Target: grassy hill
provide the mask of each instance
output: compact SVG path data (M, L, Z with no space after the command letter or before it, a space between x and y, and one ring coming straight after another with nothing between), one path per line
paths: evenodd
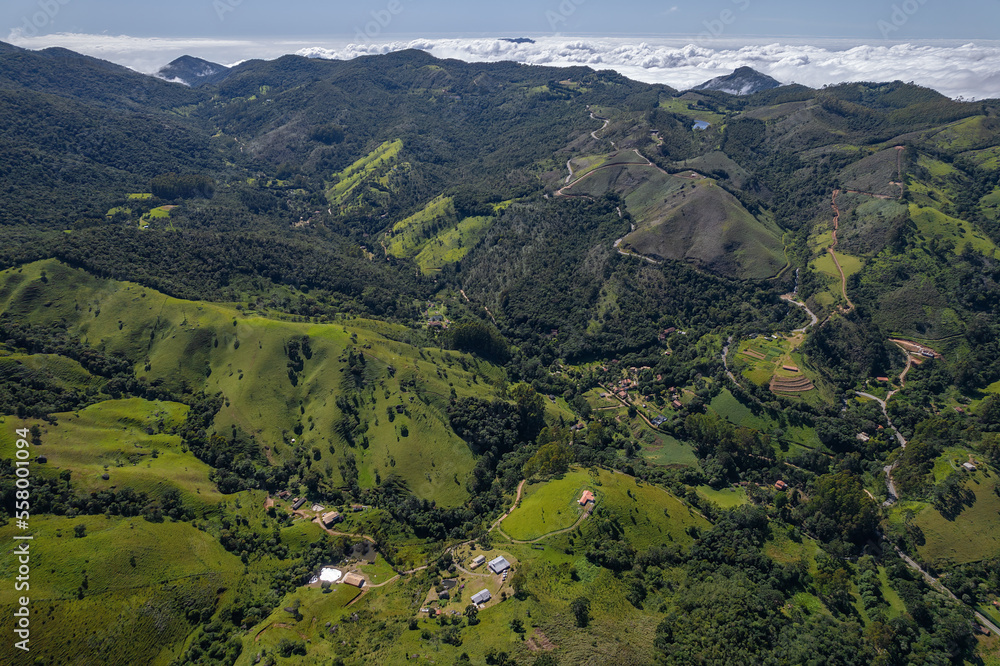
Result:
M710 179L691 179L667 175L651 167L623 166L596 170L573 184L566 194L599 197L611 191L623 197L628 210L638 227L622 241L621 248L654 258L690 261L724 275L743 278L763 278L773 276L786 264L779 230L774 224L756 219L731 195Z
M42 444L36 451L47 458L45 470L54 474L66 470L71 471L74 487L86 493L128 488L159 498L168 487L179 490L183 503L199 514L224 499L208 476L212 469L184 447L179 435L168 434L184 421L189 407L181 404L132 398L100 402L75 412L54 414L55 423L40 422ZM0 432L0 454L13 457L15 439L12 432Z
M31 657L58 664L131 663L167 664L178 655L185 639L203 617L209 618L226 589L234 587L244 568L237 556L226 552L214 537L186 523L151 523L139 518L94 516L68 517L32 517L33 541L31 547ZM11 584L0 591L1 629L11 634L16 594ZM0 648L0 662L14 664L24 657L6 640ZM0 577L13 581L17 561L9 556L0 563ZM0 536L10 544L16 529L13 523L0 528ZM85 537L73 536L76 525L84 525Z
M222 393L226 401L214 424L221 433L236 427L248 435L276 462L315 447L313 465L336 484L345 483L340 469L347 456L355 458L360 486L376 485L378 477L398 474L418 496L455 506L467 497L463 480L474 462L467 445L452 432L444 410L453 391L457 397L491 395L490 382L499 377L495 369L469 356L435 349L426 351L396 340L405 337L404 328L363 320L345 320L342 324L320 325L271 319L225 304L184 301L133 284L101 280L52 261L0 273L0 311L39 326L65 325L69 333L108 354L121 354L135 363L136 374L154 384L178 390L192 389ZM349 434L363 421L369 426L363 438ZM300 347L308 339L309 350Z

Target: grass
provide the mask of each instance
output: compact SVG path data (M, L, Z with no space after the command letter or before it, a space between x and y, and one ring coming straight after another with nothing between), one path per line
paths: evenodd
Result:
M463 481L475 462L470 449L450 428L446 411L452 388L458 396L494 397L495 368L466 355L435 349L420 349L392 339L406 336L405 327L359 319L323 325L275 320L241 311L228 304L181 301L137 285L97 279L51 260L0 273L0 310L42 327L65 321L69 335L77 336L86 344L138 360L136 375L176 391L188 386L223 394L226 401L214 424L225 433L235 426L255 439L274 463L297 455L296 448L319 450L313 468L328 476L336 486L342 483L339 468L348 453L355 458L362 487L370 487L389 474L397 474L416 495L449 507L463 503L468 496ZM343 396L356 396L359 420L367 422L367 446L349 446L335 431L343 415L335 400ZM308 336L312 352L300 372L288 377L288 342ZM362 354L365 361L360 376L350 372L348 348L357 360ZM47 271L48 282L41 281L41 270ZM395 413L400 404L406 413Z
M665 466L697 466L698 460L691 446L684 443L667 434L655 433L653 443L642 442L643 457L653 464Z
M393 141L386 141L366 156L361 158L342 171L332 176L331 183L326 192L330 204L344 211L360 207L357 199L370 190L377 198L389 184L391 174L398 166L398 156L403 146L402 141L398 139ZM356 200L354 205L349 205L352 199ZM378 184L378 189L371 187Z
M670 112L689 117L693 120L702 120L717 125L724 121L725 116L707 109L698 108L694 102L678 98L670 98L672 99L661 100L659 106L664 109Z
M723 389L712 401L709 406L715 412L735 425L743 426L763 432L770 433L780 428L783 434L780 442L775 442L776 446L791 444L814 448L824 449L812 427L792 425L776 417L765 412L756 414L736 399L728 389Z
M439 196L417 212L395 224L387 238L386 248L389 253L399 258L414 258L425 274L439 270L447 264L458 262L478 243L488 230L494 218L486 216L471 217L459 219L451 197Z
M596 535L598 520L605 517L614 517L622 528L626 539L638 552L668 541L686 548L694 541L687 531L691 527L706 529L710 524L679 499L662 488L645 483L633 477L597 468L592 477L596 486L594 490L596 498L594 518L585 520L580 529L582 533Z
M520 505L502 523L503 530L515 540L532 540L554 531L570 527L575 523L584 510L578 502L583 490L595 490L591 474L584 470L573 470L553 480L541 483L527 484Z
M455 227L442 232L430 239L416 256L415 260L425 273L439 270L448 264L458 263L486 234L493 221L493 217L477 216L462 219Z
M916 547L922 559L941 569L952 564L962 564L979 561L1000 552L1000 498L994 490L998 485L997 472L981 467L964 486L975 493L976 501L971 507L965 509L953 520L948 520L930 505L923 505L914 519L914 524L919 527L924 536L924 542Z
M647 256L697 262L717 272L737 277L761 279L773 276L786 264L780 231L772 222L759 220L749 213L738 200L710 179L692 180L663 174L649 167L624 166L619 169L604 169L577 183L570 192L598 197L612 190L624 197L627 209L637 222L637 230L626 236L620 247Z
M103 515L74 517L33 516L31 551L31 656L52 663L108 663L108 656L113 654L117 663L142 663L165 664L176 656L186 635L194 628L185 615L190 611L215 607L220 589L234 587L243 567L238 557L226 552L213 537L185 523L151 523L139 518L107 518ZM0 589L0 610L9 618L18 593L11 584ZM0 559L0 578L14 580L16 562L14 557ZM4 641L0 649L0 662L19 663L10 653L13 641ZM16 530L13 523L0 528L0 537L9 544ZM82 539L74 536L74 526L85 525L86 534Z
M973 249L988 256L996 256L997 248L991 241L969 223L963 220L949 216L933 208L921 207L916 204L910 204L910 217L916 225L919 233L926 238L938 238L953 243L953 250L956 254L961 253L963 246L968 245Z
M708 486L697 486L697 492L699 496L714 503L722 509L730 509L748 503L748 499L744 488L727 488L719 490L714 489Z
M46 456L45 473L54 475L63 470L71 470L73 486L86 493L127 487L157 497L170 487L180 491L184 503L199 512L216 504L224 498L209 479L211 468L186 450L180 437L165 433L184 421L188 408L181 404L132 398L98 403L76 412L54 414L57 424L38 422L42 429L41 444L33 449L37 454ZM13 457L14 437L11 431L0 431L0 455ZM106 481L101 477L104 473L110 476Z

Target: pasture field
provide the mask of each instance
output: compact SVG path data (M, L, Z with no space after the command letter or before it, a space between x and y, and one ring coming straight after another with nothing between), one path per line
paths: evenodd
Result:
M234 587L244 568L238 557L226 552L215 538L185 523L151 523L141 518L93 516L62 517L32 516L30 596L32 600L31 655L51 663L68 664L106 663L107 654L117 654L118 663L144 663L165 664L176 656L186 636L198 622L197 615L204 609L215 610L220 590ZM12 633L12 611L17 593L11 584L0 589L1 629L8 634ZM0 561L0 579L14 580L16 560L10 556ZM11 640L0 644L0 662L15 663ZM13 522L0 528L0 537L10 544L16 529ZM76 525L84 525L85 537L73 536Z
M184 421L189 407L176 403L131 398L101 402L75 412L55 414L56 424L39 421L25 421L41 426L41 444L33 448L35 454L45 456L47 461L38 473L56 475L68 469L75 488L86 493L128 488L157 497L170 488L178 489L184 504L200 512L213 507L224 498L210 478L211 468L184 447L180 436L166 433ZM13 457L15 438L11 430L1 430L0 435L0 456Z
M405 327L358 319L323 325L270 319L226 304L178 300L137 285L98 279L54 261L47 261L0 273L0 310L39 327L65 323L68 333L109 354L119 353L137 361L136 375L171 390L190 388L222 393L225 401L214 425L224 433L235 427L253 438L273 463L315 446L313 466L337 484L342 483L341 468L348 453L355 459L361 486L371 486L392 472L403 478L414 493L448 507L460 504L468 496L462 481L474 463L471 450L450 428L445 410L451 395L491 397L496 370L472 356L436 349L420 349L395 340L406 335ZM353 446L344 439L343 430L361 432L361 422L368 423L367 433L353 435Z
M695 261L721 273L743 278L767 278L778 272L786 263L780 232L772 222L755 218L730 194L710 179L690 179L664 174L649 167L623 166L617 169L600 169L575 185L569 193L599 197L610 190L624 196L627 208L637 223L637 229L625 237L621 247L646 256Z
M949 216L933 208L927 207L921 207L916 204L910 204L910 215L918 230L919 236L925 239L936 238L951 241L953 245L953 250L957 255L966 244L973 249L988 256L996 256L997 248L988 238L966 221Z
M693 120L701 120L717 126L724 121L725 116L719 113L706 109L698 107L694 101L680 98L670 98L661 100L659 106L664 109L670 112L689 117Z
M746 492L743 488L726 488L719 490L714 489L707 485L697 487L697 494L703 498L712 502L722 509L730 509L748 503Z
M578 502L583 490L596 491L591 473L586 470L574 469L558 478L542 482L525 484L525 492L519 506L502 523L503 530L512 538L518 540L532 540L554 531L572 526L584 511Z
M697 466L698 460L692 448L688 445L668 434L660 433L653 433L652 441L648 442L644 440L640 442L643 450L643 457L651 463L664 466Z
M964 487L973 492L976 498L973 505L962 510L953 520L949 520L931 505L923 503L907 503L917 511L912 523L923 533L923 543L917 543L917 549L920 557L936 568L945 568L950 565L974 562L993 556L1000 551L1000 499L995 490L1000 482L996 471L981 466ZM901 522L903 507L899 507L892 514L893 522Z

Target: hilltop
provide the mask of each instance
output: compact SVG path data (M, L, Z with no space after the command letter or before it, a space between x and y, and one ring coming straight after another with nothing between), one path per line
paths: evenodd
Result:
M185 56L162 71L185 86L59 49L36 52L0 46L0 141L5 243L0 250L0 421L0 493L11 508L18 492L17 450L30 451L32 566L47 575L32 609L40 659L55 663L120 654L125 663L556 663L804 663L821 651L829 663L991 663L997 644L977 631L998 624L996 477L1000 435L1000 107L995 101L963 102L905 82L853 82L812 89L744 71L684 92L605 71L442 60L418 49L339 62L292 56L225 67ZM474 564L477 556L511 564L505 575ZM12 537L19 519L3 508L0 531ZM341 574L328 586L317 577L324 566Z

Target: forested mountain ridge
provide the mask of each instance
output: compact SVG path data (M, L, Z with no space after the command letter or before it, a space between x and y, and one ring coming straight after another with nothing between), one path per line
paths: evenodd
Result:
M904 82L779 87L742 95L641 84L609 71L441 60L416 50L335 62L294 56L242 63L189 88L55 48L35 53L0 44L0 191L5 191L0 274L0 415L10 427L0 432L0 537L14 535L17 439L31 443L37 565L51 571L35 608L39 659L57 664L121 654L121 663L665 663L808 663L865 664L992 663L998 644L979 630L998 623L1000 410L1000 102L961 102ZM316 579L323 564L361 577L364 588ZM478 554L514 565L509 579L471 562ZM83 646L63 634L69 624L90 636ZM213 64L181 60L190 72Z

